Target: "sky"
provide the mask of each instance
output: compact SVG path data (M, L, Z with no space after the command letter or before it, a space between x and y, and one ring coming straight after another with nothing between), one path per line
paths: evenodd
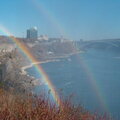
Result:
M9 29L9 31L13 33L15 36L20 37L26 37L26 29L27 29L31 27L37 26L39 33L39 35L46 34L50 37L58 37L63 36L70 39L74 40L78 40L82 39L87 40L105 39L120 38L120 0L0 0L0 25L4 26ZM4 34L0 30L0 35Z

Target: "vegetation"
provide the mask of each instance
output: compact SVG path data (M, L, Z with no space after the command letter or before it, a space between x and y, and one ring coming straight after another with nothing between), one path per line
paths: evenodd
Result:
M14 89L14 91L19 93L20 91L21 93L24 92L30 91L30 89L34 86L32 82L32 81L36 80L30 76L26 75L28 74L23 74L22 70L21 69L21 68L24 64L23 57L18 51L16 48L14 51L8 52L6 50L2 50L0 53L0 64L3 65L4 65L5 69L2 73L2 75L3 73L5 77L1 79L3 80L0 81L0 86L7 90L12 89Z
M97 114L91 114L85 110L80 106L77 106L77 107L71 104L72 103L68 100L63 101L63 106L61 107L56 106L56 105L49 102L49 99L45 99L45 97L41 95L41 96L38 97L31 95L26 96L22 95L13 95L12 92L5 92L5 91L1 89L0 92L0 120L110 120L106 115L102 116L98 116Z
M31 94L27 92L21 92L21 90L25 89L24 84L25 84L25 80L28 80L28 82L30 78L26 76L21 74L19 60L21 59L17 56L16 58L16 52L7 53L7 52L1 54L1 58L0 60L1 64L6 64L7 66L6 75L5 80L1 81L0 84L0 120L111 120L110 118L105 115L101 116L97 115L99 114L94 114L90 113L80 106L77 106L73 105L69 97L67 100L61 99L62 103L62 106L57 106L57 105L50 102L49 98L44 97L43 95L37 96Z

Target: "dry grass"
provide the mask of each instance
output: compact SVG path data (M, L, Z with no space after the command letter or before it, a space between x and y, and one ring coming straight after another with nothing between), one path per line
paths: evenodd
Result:
M31 95L27 96L13 95L13 94L9 92L9 93L2 90L0 90L0 120L110 120L104 115L105 116L101 116L90 114L90 113L86 111L80 106L75 107L74 104L73 106L69 100L64 100L63 105L63 107L58 107L54 104L50 103L49 100L44 98L43 96L37 97Z

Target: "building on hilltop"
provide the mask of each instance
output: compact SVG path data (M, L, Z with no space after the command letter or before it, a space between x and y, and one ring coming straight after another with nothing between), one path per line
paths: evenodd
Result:
M37 39L38 37L38 32L37 27L33 27L27 30L27 39Z

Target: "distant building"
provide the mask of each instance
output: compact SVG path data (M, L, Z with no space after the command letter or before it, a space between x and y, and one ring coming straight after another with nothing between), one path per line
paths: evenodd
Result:
M61 43L69 41L71 41L67 39L62 36L59 38L49 38L49 42L61 42Z
M48 41L49 39L47 35L40 35L42 36L38 37L39 42L40 41L45 40L43 41Z
M37 39L38 37L38 32L37 27L33 27L27 30L27 38L30 39Z

